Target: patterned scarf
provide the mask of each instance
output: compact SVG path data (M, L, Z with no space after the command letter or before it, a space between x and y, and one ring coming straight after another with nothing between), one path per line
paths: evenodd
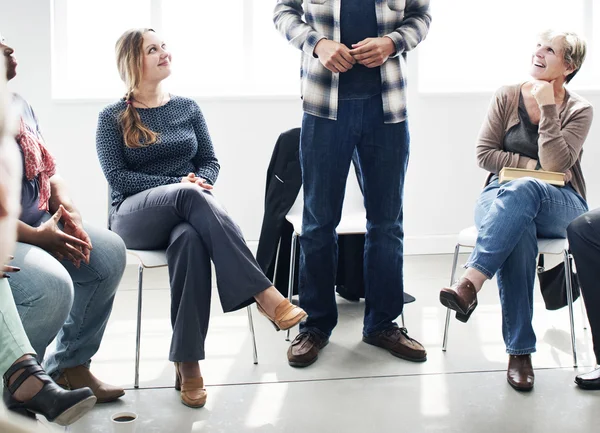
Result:
M25 171L26 178L30 181L37 177L39 186L40 194L38 210L49 210L48 203L51 193L50 178L56 173L56 166L54 158L46 148L40 136L32 131L21 117L20 126L20 130L16 138L23 151Z

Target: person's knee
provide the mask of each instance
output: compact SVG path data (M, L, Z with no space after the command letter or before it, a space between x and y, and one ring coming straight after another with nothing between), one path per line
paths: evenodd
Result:
M59 328L66 320L73 304L74 296L74 288L72 280L69 274L62 266L57 263L56 269L36 269L34 272L36 278L30 278L20 279L11 284L13 291L21 291L22 295L15 295L15 300L19 299L22 306L28 308L28 315L23 318L25 323L29 315L35 317L35 321L39 322L40 318L44 318L42 322L47 329ZM26 293L25 297L22 293Z
M189 249L193 249L198 248L202 246L202 240L200 236L193 226L186 222L184 222L177 225L172 231L170 235L169 248L167 251L173 247L177 246L177 248Z
M208 192L197 185L189 183L181 183L174 186L173 192L175 196L175 203L187 203L202 204L206 202Z
M523 191L521 190L531 191L535 191L545 189L548 184L536 178L530 177L525 177L516 179L501 186L501 189L509 189L517 191Z
M571 222L567 228L567 236L570 244L572 248L578 244L583 240L589 240L594 233L590 222L585 213Z
M529 203L533 204L537 201L539 202L545 195L549 184L546 183L538 179L530 177L526 177L524 178L519 178L502 185L498 195L500 197L504 195L509 194L519 199L523 199L525 203Z
M173 228L170 237L172 241L177 239L182 238L187 240L190 239L194 240L199 238L199 234L197 232L191 224L186 222L182 222Z
M111 231L104 229L95 229L90 231L92 245L91 260L89 266L92 268L98 279L103 281L107 279L116 277L120 278L124 271L126 264L126 247L123 241L118 235Z

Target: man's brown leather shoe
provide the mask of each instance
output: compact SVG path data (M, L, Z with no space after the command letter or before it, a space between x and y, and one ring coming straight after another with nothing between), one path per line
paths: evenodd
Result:
M532 391L534 384L534 373L531 360L531 355L509 355L509 361L507 373L507 381L515 390L522 391Z
M318 357L319 351L327 345L329 341L329 338L324 338L312 331L303 331L305 332L300 332L292 342L287 353L289 365L293 367L306 367L314 363Z
M440 291L440 301L443 305L452 310L456 311L456 318L463 322L467 322L477 305L477 293L475 287L471 281L465 278L461 278L458 282L454 284L450 287L444 288Z
M393 327L370 336L363 336L363 341L369 344L383 348L389 351L392 355L409 361L418 362L423 362L427 360L427 353L423 346L417 341L409 337L406 328Z
M113 386L102 382L94 376L86 366L80 365L80 366L64 369L56 381L56 383L66 389L71 390L89 387L97 398L97 403L105 403L117 400L119 398L125 394L124 389L119 387Z

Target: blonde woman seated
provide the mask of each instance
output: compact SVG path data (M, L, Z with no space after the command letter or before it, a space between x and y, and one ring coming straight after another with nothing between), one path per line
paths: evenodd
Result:
M225 312L235 311L257 300L259 310L273 322L278 329L290 329L306 317L305 311L289 303L264 275L245 242L241 231L211 193L220 169L201 110L193 100L168 94L162 87L162 81L171 74L171 55L162 39L152 29L135 29L125 32L116 44L117 67L127 88L126 98L106 107L100 114L97 131L97 150L101 166L112 190L111 229L122 237L129 249L166 249L172 297L171 314L173 334L169 359L176 364L176 388L181 388L181 402L191 407L202 407L206 401L206 393L198 362L205 357L204 344L208 329L211 299L211 259L214 264L221 304Z
M456 319L467 322L477 305L477 295L486 281L496 275L499 289L503 318L502 331L509 357L507 379L512 388L522 391L532 390L534 383L534 374L530 355L536 351L536 337L532 326L534 281L536 272L537 238L565 238L568 224L587 210L585 183L580 164L582 149L592 121L592 108L589 102L564 87L578 72L585 58L586 43L574 33L547 31L540 35L529 66L530 80L524 83L502 87L496 92L478 138L477 157L480 166L491 173L487 185L479 197L475 211L475 221L479 232L475 248L466 266L466 271L457 283L441 290L440 299L442 304L456 311ZM538 169L565 173L566 187L556 187L530 177L499 184L498 174L503 167Z

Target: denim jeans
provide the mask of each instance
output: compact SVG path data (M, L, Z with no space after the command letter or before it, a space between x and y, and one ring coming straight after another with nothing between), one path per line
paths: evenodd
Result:
M85 229L89 236L93 247L91 252L89 265L82 262L79 269L67 260L60 261L44 250L36 246L18 242L14 254L15 258L10 264L20 267L21 271L11 275L10 283L14 298L23 326L40 362L44 359L47 346L57 337L56 351L48 356L44 361L44 366L48 374L58 374L62 369L89 364L91 357L97 352L112 309L113 301L126 264L126 252L124 243L117 235L105 229L94 228L86 225ZM48 213L35 225L40 225L51 217Z
M496 175L479 196L475 211L475 221L479 232L475 247L466 266L477 269L489 278L496 275L499 289L503 318L502 327L507 353L514 355L530 354L536 351L536 337L532 326L533 310L533 294L536 270L536 260L538 253L537 238L566 238L566 230L570 222L588 210L584 199L569 185L559 188L533 178L523 178L500 185Z
M301 331L312 330L328 338L337 323L337 309L334 289L338 251L336 229L340 220L347 176L354 152L360 169L367 219L364 260L365 310L363 333L367 335L396 326L394 321L403 311L403 188L409 153L409 135L407 123L384 124L381 94L367 99L340 100L337 121L304 114L301 136L300 154L303 182L304 202L300 257L299 282L300 305L308 314L308 319L301 327Z

